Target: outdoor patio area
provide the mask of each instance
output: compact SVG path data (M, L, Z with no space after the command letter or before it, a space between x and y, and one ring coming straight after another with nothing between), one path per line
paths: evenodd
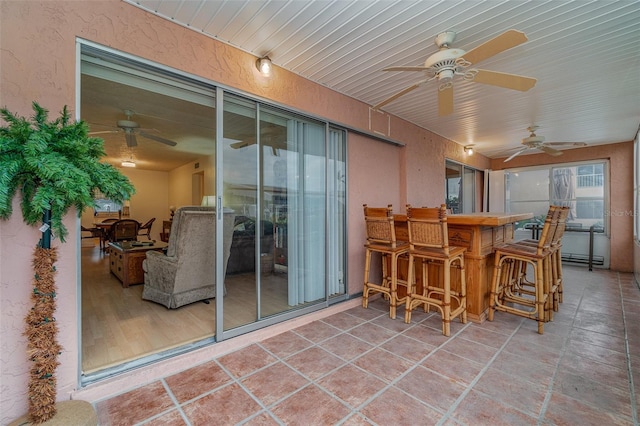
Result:
M396 320L388 319L388 306L381 298L371 301L369 309L355 307L222 355L199 365L184 365L184 371L95 402L101 425L334 425L633 425L638 425L638 396L634 386L640 379L640 293L631 274L597 270L590 273L586 267L565 265L565 285L564 300L552 323L546 323L543 336L538 334L535 321L498 311L493 322L462 324L455 320L450 338L442 336L440 315L415 312L411 324L405 324L400 314Z

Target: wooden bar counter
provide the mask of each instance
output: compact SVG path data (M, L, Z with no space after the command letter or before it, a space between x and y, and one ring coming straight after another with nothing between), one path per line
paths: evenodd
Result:
M486 318L489 305L489 297L494 257L493 250L495 245L512 241L514 237L514 223L534 217L532 213L513 214L509 213L470 213L447 215L449 242L450 246L466 247L465 260L467 299L467 314L469 319L475 322L483 322ZM406 215L395 215L397 240L408 240ZM406 261L399 264L400 275L406 277ZM416 270L417 280L422 279ZM418 287L422 284L417 281ZM453 274L451 279L455 279Z

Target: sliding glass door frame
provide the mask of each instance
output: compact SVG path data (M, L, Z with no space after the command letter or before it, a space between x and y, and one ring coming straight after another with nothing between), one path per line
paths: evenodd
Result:
M256 272L256 321L230 329L224 325L224 286L218 286L216 301L216 341L221 341L326 308L331 304L348 299L346 283L346 258L339 262L330 261L328 254L334 252L336 248L330 246L338 242L342 247L341 254L346 257L346 234L340 239L326 237L323 248L324 258L324 272L323 299L306 306L281 312L275 315L263 317L261 306L262 278L260 272L260 252L259 233L257 233L255 246ZM323 221L326 231L333 225L329 217L328 207L339 200L330 200L330 196L336 196L338 192L329 190L333 176L329 174L329 162L344 161L345 169L341 176L344 193L344 205L347 206L346 193L346 130L325 121L277 106L270 105L248 97L248 101L255 102L256 108L255 130L256 142L259 148L255 166L258 171L256 205L256 212L263 212L263 196L265 183L263 179L263 145L261 141L261 117L265 108L271 112L278 110L293 116L299 116L301 120L309 119L324 126L324 166L325 174L324 209L325 215ZM219 124L216 129L216 185L218 212L225 206L224 193L224 170L225 164L223 139L225 134L224 123L225 94L235 97L242 96L219 87L216 91L216 119ZM224 282L222 257L216 257L217 282ZM223 214L218 213L216 227L218 236L223 232ZM331 284L328 277L336 277L341 283L333 287L339 290L333 297L331 293ZM334 145L330 140L331 132L341 132L342 136ZM329 152L336 153L343 149L341 158L330 158ZM338 275L329 269L335 267L338 262L342 268ZM216 242L218 252L223 249L222 239L218 238ZM346 232L346 217L342 217L342 230Z

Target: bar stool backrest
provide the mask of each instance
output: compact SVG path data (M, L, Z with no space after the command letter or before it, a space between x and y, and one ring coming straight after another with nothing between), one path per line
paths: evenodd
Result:
M540 236L537 247L537 254L540 255L549 250L551 246L551 242L556 230L561 210L558 206L551 205L548 211Z
M414 250L417 248L426 248L441 249L447 256L449 252L446 204L442 204L440 207L428 208L429 207L414 208L407 204L407 216L410 250Z
M366 226L367 238L367 244L382 244L389 245L393 248L395 248L397 243L396 239L394 223L394 218L391 204L386 207L370 207L366 204L363 205Z
M570 211L570 207L565 206L563 207L559 207L559 211L560 209L557 225L555 231L551 240L551 247L554 248L560 245L566 228L566 223Z

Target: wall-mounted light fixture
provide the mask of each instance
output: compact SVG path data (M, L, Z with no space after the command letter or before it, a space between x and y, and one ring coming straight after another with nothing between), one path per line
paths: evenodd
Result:
M121 162L121 166L124 167L134 168L136 167L136 163L134 161L130 160L125 160Z
M257 59L256 64L257 69L265 76L269 76L271 72L272 67L272 63L269 57L267 56Z
M468 156L473 155L474 151L473 145L469 145L464 147L464 151Z

